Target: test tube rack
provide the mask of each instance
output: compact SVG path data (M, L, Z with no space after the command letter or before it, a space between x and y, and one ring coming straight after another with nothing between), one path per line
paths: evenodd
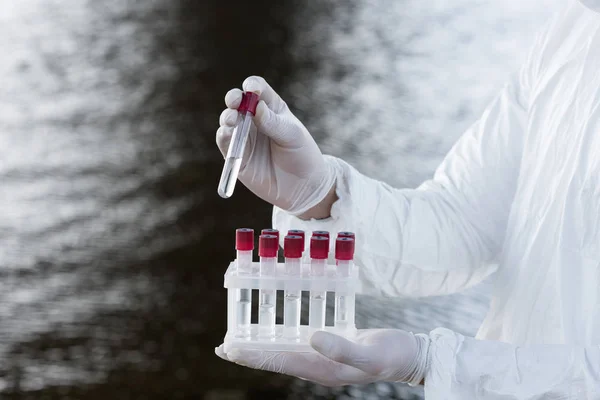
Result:
M224 348L225 352L232 348L278 351L305 352L316 352L309 344L309 339L314 330L307 325L299 325L300 336L295 339L286 338L283 334L283 324L275 324L275 337L267 338L259 336L258 324L250 324L250 334L245 333L241 334L238 329L237 300L239 289L268 290L285 291L285 290L306 292L319 291L334 292L346 296L347 304L348 323L342 328L334 326L325 326L324 330L351 339L356 335L355 320L355 296L359 283L358 279L357 266L353 266L348 277L337 277L336 272L336 265L326 264L325 276L319 277L309 276L309 264L302 264L302 275L290 276L285 273L285 263L277 263L276 275L270 276L259 276L259 263L253 262L252 269L253 273L238 273L235 260L229 266L224 277L224 286L228 292L227 332L224 341Z

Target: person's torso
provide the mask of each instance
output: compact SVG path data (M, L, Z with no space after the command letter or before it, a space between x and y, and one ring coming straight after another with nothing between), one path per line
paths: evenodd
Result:
M534 343L600 344L600 16L574 3L543 39L541 55L535 66L529 96L528 122L518 185L511 212L491 309L478 334L479 338L500 340L518 344Z

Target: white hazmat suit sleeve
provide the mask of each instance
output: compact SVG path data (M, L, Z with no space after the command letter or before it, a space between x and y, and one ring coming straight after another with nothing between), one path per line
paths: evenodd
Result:
M364 294L398 296L422 296L448 294L478 283L495 270L494 260L501 248L519 171L526 116L525 102L526 80L523 72L506 85L480 118L457 142L435 173L434 177L415 189L395 189L384 183L364 176L339 158L327 157L328 162L337 170L336 189L338 200L334 203L329 219L304 221L276 207L273 214L273 225L282 232L291 229L342 231L353 231L356 235L356 262L359 266Z
M433 400L446 400L483 399L487 400L590 399L600 398L600 346L587 347L556 344L518 346L502 342L479 340L461 335L444 328L438 328L430 333L429 367L425 380L425 398Z
M327 161L337 171L336 188L338 199L333 205L330 219L304 221L276 207L273 213L273 226L283 232L289 229L344 231L356 232L356 262L360 267L363 294L397 296L424 296L448 294L462 290L483 280L495 270L495 260L501 249L517 183L526 128L528 96L531 78L536 69L535 48L520 72L514 75L484 112L482 116L458 141L435 172L434 177L415 189L395 189L384 183L364 176L339 158L327 157Z

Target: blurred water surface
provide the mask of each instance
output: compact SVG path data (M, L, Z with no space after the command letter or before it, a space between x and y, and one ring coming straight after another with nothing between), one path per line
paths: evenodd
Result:
M253 73L265 76L307 125L326 153L343 157L365 173L398 186L413 187L429 177L445 153L522 60L537 28L560 1L556 0L486 2L477 0L373 2L230 2L178 0L106 1L21 0L0 2L0 176L0 389L4 398L113 398L123 399L335 397L405 398L420 393L395 384L332 390L231 365L212 354L225 332L225 296L221 277L232 254L232 230L238 226L267 227L271 209L240 186L227 202L216 196L216 184L223 161L213 142L225 92ZM412 300L359 298L357 321L361 327L397 327L422 332L442 325L472 335L486 312L489 282L462 295L416 301Z

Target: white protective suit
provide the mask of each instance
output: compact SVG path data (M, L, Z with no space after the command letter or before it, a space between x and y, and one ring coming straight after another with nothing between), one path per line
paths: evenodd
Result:
M431 368L426 379L426 394L434 399L561 399L600 398L600 353L596 345L600 344L600 14L573 1L553 19L538 36L524 66L495 98L477 122L458 140L432 178L416 189L396 189L360 174L346 163L333 157L327 159L337 169L337 200L327 220L303 221L275 207L274 226L284 232L288 229L354 231L357 237L356 262L359 266L364 294L400 296L427 296L456 292L478 283L498 269L490 309L476 337L509 343L499 343L466 339L443 328L432 332ZM588 7L598 2L587 0Z

